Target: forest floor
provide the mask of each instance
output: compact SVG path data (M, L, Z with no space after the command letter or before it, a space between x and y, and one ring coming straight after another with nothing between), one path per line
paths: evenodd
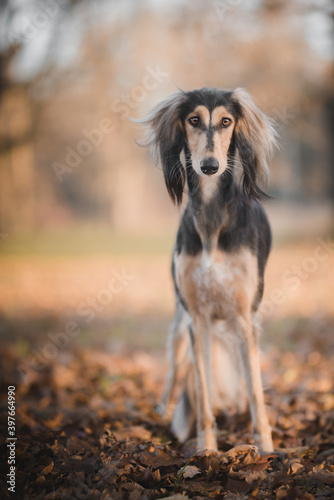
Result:
M252 444L249 414L217 414L219 453L197 452L194 439L181 446L170 433L168 422L157 415L154 409L160 397L167 368L164 355L166 334L173 311L173 294L168 255L135 256L130 255L61 257L2 256L0 261L1 405L1 498L38 499L139 499L173 498L334 499L334 341L334 306L332 286L334 279L334 251L327 240L281 245L272 252L266 277L266 291L263 303L262 367L269 418L272 425L275 453L261 457ZM9 448L7 388L15 386L15 445ZM15 494L10 492L9 459L15 456Z

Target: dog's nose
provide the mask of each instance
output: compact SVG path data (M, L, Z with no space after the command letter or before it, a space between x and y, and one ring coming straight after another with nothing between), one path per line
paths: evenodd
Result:
M207 175L211 175L215 174L218 170L219 167L219 163L217 159L213 157L210 157L205 159L201 160L200 164L200 168L203 173Z

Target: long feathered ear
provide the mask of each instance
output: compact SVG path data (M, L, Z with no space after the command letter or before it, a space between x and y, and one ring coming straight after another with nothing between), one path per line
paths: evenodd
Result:
M232 97L238 116L235 132L236 146L238 150L240 159L243 169L243 188L244 192L249 199L262 199L268 197L260 188L258 184L261 181L266 181L269 176L269 171L267 163L267 159L272 153L275 146L277 146L277 134L273 125L273 121L269 118L257 107L249 94L243 88L236 88L233 92Z
M171 96L155 107L149 115L139 120L134 120L146 128L146 133L139 143L142 146L151 146L156 164L160 159L168 192L174 203L181 205L185 181L185 172L180 160L180 154L184 146L184 132L180 117L181 107L187 97L182 91Z

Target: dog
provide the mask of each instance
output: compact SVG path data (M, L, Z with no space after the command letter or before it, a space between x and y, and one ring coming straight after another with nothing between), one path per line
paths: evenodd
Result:
M160 408L167 415L181 370L185 365L188 372L183 384L182 394L176 406L172 421L172 431L181 442L188 440L196 423L197 445L199 449L217 450L217 434L214 410L216 406L236 404L242 406L242 378L245 383L249 399L254 443L263 454L273 452L271 430L265 407L260 367L258 339L258 309L263 295L264 271L271 245L271 233L268 221L260 201L268 197L259 185L269 174L267 159L278 142L273 122L257 107L249 94L242 87L230 91L211 88L202 88L187 92L179 91L154 108L148 116L137 121L147 129L140 145L153 147L156 161L160 160L167 190L173 202L180 206L186 189L188 198L178 229L172 263L172 273L176 295L176 313L168 336L170 368Z

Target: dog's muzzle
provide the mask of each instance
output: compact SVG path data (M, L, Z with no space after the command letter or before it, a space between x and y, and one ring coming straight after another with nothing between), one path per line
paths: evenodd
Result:
M203 173L207 175L211 175L215 174L218 170L219 166L219 163L217 159L213 157L210 157L200 161L200 168Z

